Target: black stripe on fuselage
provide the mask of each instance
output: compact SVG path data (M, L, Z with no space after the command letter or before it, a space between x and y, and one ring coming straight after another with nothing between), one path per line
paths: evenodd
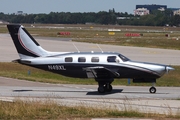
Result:
M30 65L30 66L55 73L57 73L65 76L79 78L87 78L87 75L85 70L84 69L84 68L91 67L95 67L98 65L96 64L80 64L70 63L68 63L63 64L54 64L38 65ZM102 66L108 69L113 70L115 69L119 71L117 71L120 75L119 77L115 76L111 76L114 78L133 78L131 79L138 78L157 78L161 77L156 74L151 73L153 72L147 71L138 70L134 68L131 68L123 66L107 65L100 65L98 66ZM49 66L51 67L48 67Z

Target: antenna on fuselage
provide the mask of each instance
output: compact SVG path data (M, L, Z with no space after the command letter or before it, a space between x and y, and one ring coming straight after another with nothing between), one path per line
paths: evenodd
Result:
M96 44L101 51L103 54L103 51L98 44Z
M74 43L73 44L73 45L76 49L79 53L80 52L78 48L76 47Z

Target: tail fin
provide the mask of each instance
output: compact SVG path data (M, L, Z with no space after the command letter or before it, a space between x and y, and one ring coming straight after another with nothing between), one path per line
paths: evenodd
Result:
M8 24L7 27L14 43L18 53L21 59L32 58L37 57L41 57L49 55L48 51L44 50L37 42L28 32L22 25L12 24Z

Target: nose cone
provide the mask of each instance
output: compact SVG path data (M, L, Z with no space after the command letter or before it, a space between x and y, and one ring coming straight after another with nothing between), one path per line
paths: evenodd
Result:
M166 72L168 73L170 71L175 70L175 69L169 66L166 66Z

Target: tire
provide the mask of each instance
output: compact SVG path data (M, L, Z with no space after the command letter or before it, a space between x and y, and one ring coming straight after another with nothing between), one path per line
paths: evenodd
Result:
M112 85L110 85L106 86L108 85L105 86L106 92L111 92L113 88L112 89Z
M98 87L98 92L101 93L105 93L105 91L104 87Z
M149 90L150 93L156 93L156 88L155 87L151 87Z

